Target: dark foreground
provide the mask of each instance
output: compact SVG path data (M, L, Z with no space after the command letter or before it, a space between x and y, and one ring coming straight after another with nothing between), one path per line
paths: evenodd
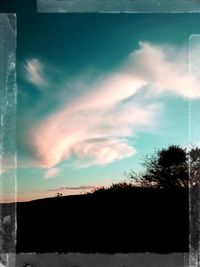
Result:
M120 252L155 252L159 253L180 252L187 252L189 241L189 211L188 190L165 190L137 188L132 188L119 192L109 193L105 192L101 193L53 198L22 203L18 203L17 208L17 252L82 252L86 253L91 252L109 253Z

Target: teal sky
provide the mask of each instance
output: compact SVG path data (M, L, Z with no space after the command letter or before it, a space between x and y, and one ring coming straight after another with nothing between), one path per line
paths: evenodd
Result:
M18 21L17 52L18 97L17 134L18 164L17 174L18 188L18 200L25 200L53 196L58 192L65 194L79 193L90 190L92 186L108 185L125 179L124 173L132 169L137 171L141 170L140 163L145 155L153 152L155 148L163 148L171 144L175 144L184 146L188 145L188 104L191 100L196 115L192 116L192 125L198 124L199 90L199 82L195 78L191 81L188 77L188 44L190 35L200 33L200 14L190 14L32 14L21 16ZM199 131L195 130L191 132L192 142L199 142ZM186 85L188 81L192 84L190 88ZM3 175L9 173L9 169Z

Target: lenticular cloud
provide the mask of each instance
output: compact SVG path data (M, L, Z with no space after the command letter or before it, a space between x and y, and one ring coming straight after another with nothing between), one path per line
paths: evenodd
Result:
M38 164L46 168L52 168L61 161L69 159L73 155L76 157L77 165L84 167L97 164L101 165L134 155L137 151L129 143L129 138L133 137L136 132L153 126L161 110L161 105L156 102L157 96L161 96L167 94L191 99L200 97L199 82L196 78L188 75L187 60L187 53L183 50L168 46L158 46L147 43L140 43L139 49L131 53L121 67L121 68L88 87L84 94L79 96L69 104L69 102L58 109L55 113L44 119L31 130L31 137L33 141L33 149L38 161ZM147 91L151 98L149 102L147 100Z

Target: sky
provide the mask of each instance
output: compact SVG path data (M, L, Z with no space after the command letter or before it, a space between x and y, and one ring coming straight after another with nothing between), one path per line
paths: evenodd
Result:
M190 138L194 144L199 142L198 119L198 113L200 93L198 74L194 71L188 72L189 39L190 35L200 33L200 14L50 14L36 14L32 13L22 14L18 19L17 46L17 69L18 91L17 116L17 142L18 164L17 172L18 194L18 201L23 201L54 196L59 192L64 195L85 193L96 187L109 185L126 179L124 173L132 170L139 171L143 170L140 164L146 154L152 154L156 148L163 148L173 144L187 146ZM190 39L193 46L191 57L193 62L198 56L198 38ZM188 109L190 104L194 113L190 122L195 130L189 132ZM2 172L3 176L9 175L10 168L7 164Z

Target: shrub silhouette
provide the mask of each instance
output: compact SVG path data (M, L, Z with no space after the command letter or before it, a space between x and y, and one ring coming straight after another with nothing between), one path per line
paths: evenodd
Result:
M130 182L123 181L123 182L116 183L112 183L112 185L110 187L106 188L102 186L103 187L98 187L94 189L91 193L93 194L101 194L108 193L123 192L128 190L134 187L136 187ZM90 193L86 193L89 194L90 194Z
M57 192L56 197L62 197L62 193L58 193Z

